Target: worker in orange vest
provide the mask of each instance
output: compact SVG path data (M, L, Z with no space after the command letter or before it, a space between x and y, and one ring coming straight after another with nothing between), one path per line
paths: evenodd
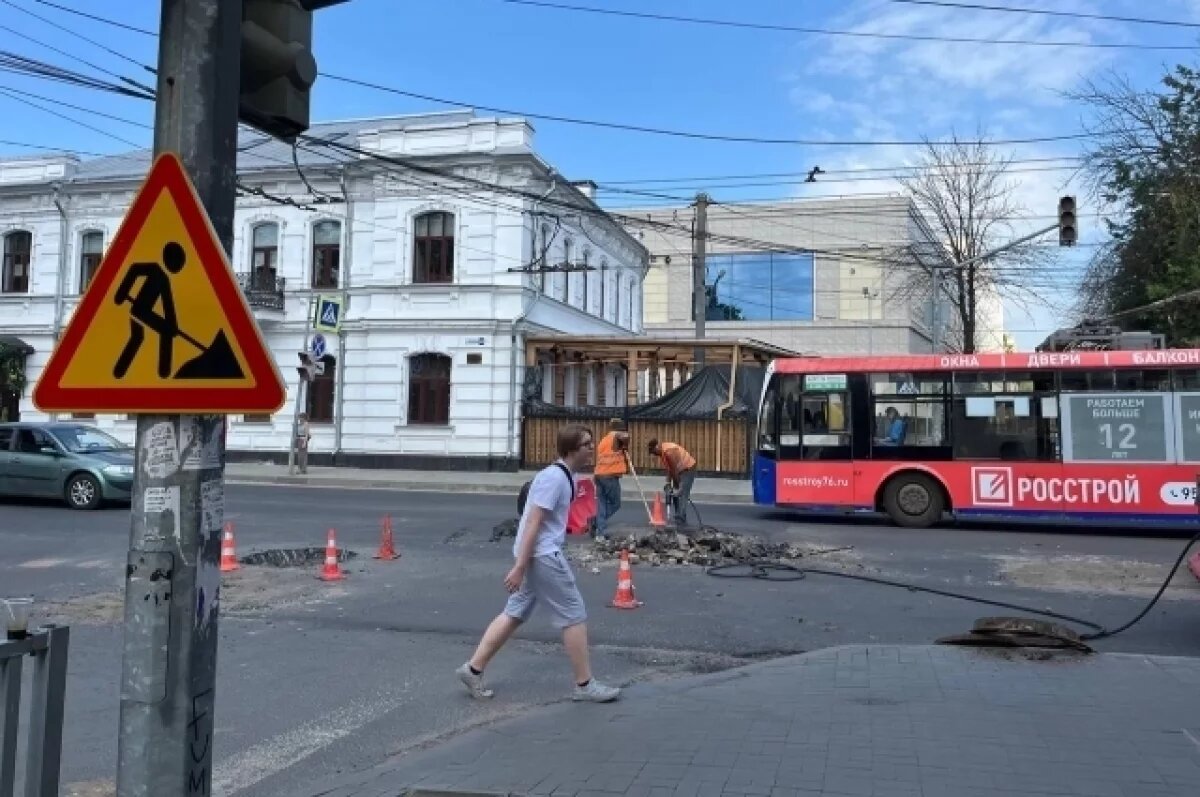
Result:
M629 435L624 421L618 418L612 418L609 424L609 432L602 438L597 447L594 473L597 492L597 512L595 528L595 538L606 538L608 521L621 507L621 477L629 472L628 453Z
M686 525L686 512L695 478L696 460L688 451L678 444L667 442L660 443L657 439L651 439L648 444L650 454L661 457L664 469L667 473L669 482L674 493L673 497L675 521L680 526Z

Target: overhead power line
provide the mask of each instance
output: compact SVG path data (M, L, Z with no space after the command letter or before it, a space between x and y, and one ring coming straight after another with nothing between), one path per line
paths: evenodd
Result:
M1000 39L980 37L963 37L840 30L769 23L759 23L611 9L535 0L499 0L504 3L538 8L699 25L852 38L992 45L1008 45L1042 47L1095 49L1126 49L1172 51L1195 50L1195 45L1162 45L1108 42L1057 41L1030 39Z
M34 2L57 9L75 15L105 24L119 28L153 37L157 37L157 32L147 29L138 27L97 15L75 9L46 0L34 0Z
M75 31L14 3L9 0L0 0L1 3L30 16L50 26L103 50L112 55L154 74L156 70L149 66L96 40Z
M887 0L892 3L969 10L1058 17L1062 18L1085 19L1121 22L1135 24L1190 28L1200 28L1200 23L1177 20L1156 19L1078 12L1061 11L1039 8L1004 6L962 2L950 2L946 0Z
M586 126L700 140L772 145L839 146L925 146L930 142L923 140L834 140L777 138L709 133L579 118L498 107L418 93L350 77L321 72L327 79L425 101L468 109L478 109L501 114ZM968 144L1014 145L1085 139L1093 136L1088 133L1066 135L962 142Z
M807 177L812 170L794 172L751 173L741 174L689 176L677 176L657 178L619 179L602 180L605 185L637 185L679 183L690 184L709 184L720 181L776 178ZM925 164L905 164L899 165L841 169L822 169L821 174L829 175L903 172L912 171L929 171L941 169L941 166ZM1066 156L1042 157L1006 160L1004 164L1012 166L1031 164L1066 162L1084 162L1082 157L1070 155ZM991 163L976 162L956 164L954 168L992 166ZM816 182L825 182L824 177Z

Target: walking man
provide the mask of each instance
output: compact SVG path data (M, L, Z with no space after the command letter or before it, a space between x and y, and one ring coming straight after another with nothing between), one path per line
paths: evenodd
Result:
M186 255L181 245L171 242L164 246L161 264L153 262L134 263L129 268L113 299L118 306L130 301L130 331L128 340L113 368L114 379L123 379L144 341L147 327L158 335L158 376L165 379L172 375L173 341L181 332L177 320L170 281L170 275L179 273L185 265ZM133 287L140 278L144 280L139 290L133 294ZM161 302L162 314L156 309Z
M564 646L570 660L576 685L572 697L575 701L608 702L618 698L621 690L596 682L590 669L585 608L572 571L562 549L565 542L569 509L574 497L574 474L588 469L594 460L594 444L590 430L578 425L568 425L559 431L557 441L558 461L540 471L532 482L513 548L515 563L503 581L510 595L504 610L488 626L473 656L456 671L474 698L491 698L495 692L484 687L483 674L490 661L518 628L530 617L537 605L544 604L551 612L554 625L561 629Z
M610 420L610 431L601 440L597 447L596 462L594 472L598 501L595 534L596 538L606 538L608 521L621 507L621 477L629 472L627 456L629 437L623 420L615 418Z
M675 521L680 526L685 526L687 522L686 515L695 476L696 459L680 445L669 442L660 442L656 439L651 439L648 444L649 454L660 457L674 493L675 509Z

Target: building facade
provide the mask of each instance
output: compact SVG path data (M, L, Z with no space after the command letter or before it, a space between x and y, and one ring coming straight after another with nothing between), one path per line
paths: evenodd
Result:
M310 136L354 148L355 153L311 143L295 148L250 131L241 134L232 268L289 386L288 403L275 415L232 416L228 434L229 459L286 461L295 410L307 411L313 431L310 462L383 467L515 469L527 334L639 335L642 331L641 288L649 256L641 243L594 205L589 188L565 181L534 152L533 129L522 119L478 118L469 111L313 125ZM30 401L33 385L150 166L148 151L84 160L70 155L0 159L0 243L4 250L0 305L0 351L23 351L24 386L7 390L8 416L44 420ZM344 304L341 332L329 337L321 369L298 406L299 360L318 296L338 297ZM619 367L597 373L597 387L621 404L625 395ZM131 441L136 423L125 416L101 416L88 421Z
M916 353L955 348L954 313L945 296L934 291L934 276L951 267L928 224L910 200L899 195L759 203L721 203L708 206L705 279L707 296L706 336L751 338L796 351L821 354ZM695 327L693 304L692 240L686 230L695 212L691 206L622 210L623 215L660 223L654 227L636 224L651 255L644 295L647 334L692 334Z

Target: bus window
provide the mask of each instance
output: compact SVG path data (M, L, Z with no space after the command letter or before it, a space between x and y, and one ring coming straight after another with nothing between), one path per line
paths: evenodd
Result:
M878 453L897 447L942 447L947 445L947 419L946 404L949 388L948 377L943 374L877 373L871 375L873 431L873 447Z
M1076 370L1068 370L1060 372L1060 391L1065 392L1110 391L1115 389L1114 373L1111 369L1090 371Z
M1171 390L1170 372L1162 369L1150 369L1146 370L1134 369L1120 369L1115 372L1117 389L1123 391L1150 391L1154 392L1167 391Z
M756 448L760 454L774 458L778 447L777 432L777 423L779 396L778 385L780 376L772 375L765 394L759 416Z

